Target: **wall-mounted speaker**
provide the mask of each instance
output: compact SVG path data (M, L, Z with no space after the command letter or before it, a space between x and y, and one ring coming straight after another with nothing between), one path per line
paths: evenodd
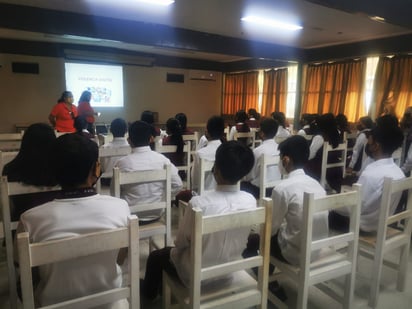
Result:
M12 62L12 72L15 73L35 74L39 74L39 65L38 63L34 63L16 62Z
M167 73L167 82L184 83L184 74Z

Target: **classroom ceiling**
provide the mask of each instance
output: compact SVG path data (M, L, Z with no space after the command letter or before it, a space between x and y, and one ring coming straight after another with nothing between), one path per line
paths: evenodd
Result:
M97 46L137 52L147 55L161 55L226 63L254 58L281 60L299 60L304 53L315 53L333 48L338 51L342 47L358 46L361 42L392 44L403 41L410 42L412 37L411 0L308 0L176 0L174 4L167 7L156 7L140 3L135 0L119 0L115 1L103 0L0 0L0 40L51 42L81 46ZM253 28L241 21L241 17L251 14L290 20L302 26L302 30L291 32L260 27ZM384 18L384 21L377 21L374 17ZM405 48L409 48L409 42Z

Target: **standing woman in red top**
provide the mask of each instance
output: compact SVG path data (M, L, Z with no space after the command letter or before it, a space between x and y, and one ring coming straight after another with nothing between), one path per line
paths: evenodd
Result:
M49 120L52 125L56 131L61 132L67 132L72 133L76 131L74 124L74 119L78 116L76 107L73 103L73 94L69 91L64 91L54 107L50 113Z
M90 105L90 101L92 96L91 92L86 90L87 91L83 91L79 100L77 110L78 108L78 114L79 116L83 116L86 118L87 124L87 128L88 132L94 135L95 131L94 127L95 117L93 117L98 115Z

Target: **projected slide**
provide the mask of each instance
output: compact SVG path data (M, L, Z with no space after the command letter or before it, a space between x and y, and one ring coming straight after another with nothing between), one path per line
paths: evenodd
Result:
M92 94L91 106L96 107L119 107L123 106L123 73L122 66L104 65L69 63L65 63L65 67L66 89L74 94L74 103L77 104L79 97L84 90L89 90Z

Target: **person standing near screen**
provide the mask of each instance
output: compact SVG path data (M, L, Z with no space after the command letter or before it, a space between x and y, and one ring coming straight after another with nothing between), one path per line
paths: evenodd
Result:
M87 122L87 128L88 132L94 135L95 135L95 130L94 126L95 120L95 116L98 116L98 113L96 113L90 104L91 99L92 95L90 91L84 90L86 91L83 91L80 98L78 102L78 108L77 106L79 116L83 116L86 118Z
M72 133L76 131L74 124L74 120L78 115L76 106L73 103L73 96L72 92L68 91L64 91L51 111L49 116L49 120L54 129L59 132L63 132Z

